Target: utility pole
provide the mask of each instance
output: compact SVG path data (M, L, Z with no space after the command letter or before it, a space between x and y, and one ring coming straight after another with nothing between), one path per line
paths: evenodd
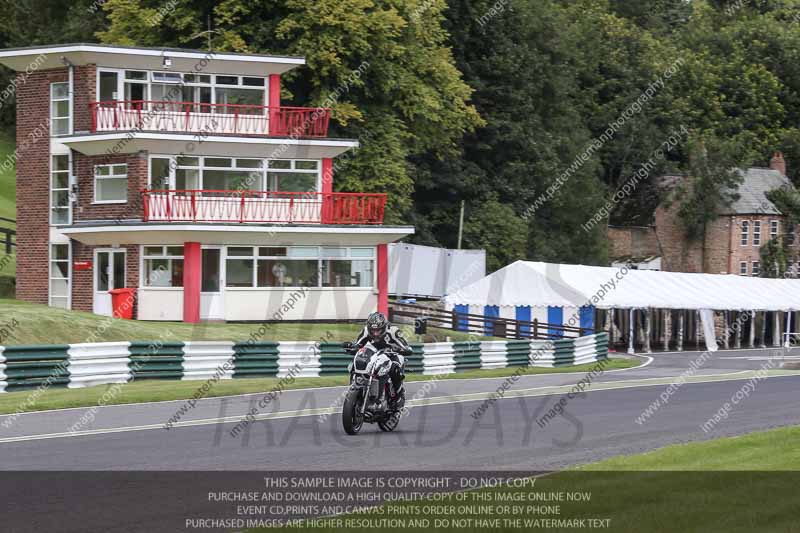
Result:
M459 226L458 237L458 241L457 248L461 250L462 243L463 227L464 221L465 201L463 200L461 201L460 214Z

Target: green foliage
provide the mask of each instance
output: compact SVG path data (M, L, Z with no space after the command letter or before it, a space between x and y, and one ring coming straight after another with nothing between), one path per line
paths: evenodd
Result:
M784 244L784 239L780 237L770 239L760 247L759 251L761 268L759 273L760 277L773 278L782 278L786 272L789 264L788 250Z
M464 248L479 248L493 251L487 257L487 273L492 272L515 261L524 259L526 255L528 225L520 216L516 214L511 206L501 203L493 196L480 204L471 208L464 226Z
M736 168L743 166L742 155L738 146L732 142L713 139L706 141L702 137L696 136L690 140L690 157L687 171L688 177L678 188L674 199L679 203L678 212L679 218L689 239L704 238L707 225L717 217L722 209L730 206L739 197L736 191L742 180L742 175Z

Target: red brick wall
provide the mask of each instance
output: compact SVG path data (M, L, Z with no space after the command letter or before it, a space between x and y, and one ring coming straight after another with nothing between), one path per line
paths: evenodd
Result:
M83 271L73 271L72 292L72 309L91 312L93 308L93 291L94 261L94 249L99 248L105 248L109 246L88 246L73 240L73 261L88 261L93 263L93 270ZM139 287L139 245L128 245L123 247L126 251L126 259L127 265L125 287Z
M76 177L79 188L79 195L77 207L74 211L74 219L78 221L99 220L117 220L136 219L141 220L143 213L140 190L147 187L148 171L147 153L142 153L117 156L86 156L73 151L73 158ZM116 163L128 163L128 202L124 204L94 204L94 165L101 164L113 164Z
M73 128L76 133L83 132L89 132L91 129L91 113L89 103L95 100L96 96L96 65L76 66L73 80L74 86L73 117Z
M19 79L17 94L17 123L16 127L17 151L16 177L17 183L17 275L16 298L26 301L44 304L48 303L49 183L50 134L49 113L50 83L68 81L67 68L33 72L24 83Z

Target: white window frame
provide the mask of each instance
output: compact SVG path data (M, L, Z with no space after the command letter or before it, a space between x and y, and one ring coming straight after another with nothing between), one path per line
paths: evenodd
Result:
M748 265L747 261L741 261L740 264L740 270L739 274L744 276L748 275Z
M740 236L740 246L747 246L749 242L750 224L750 220L742 220L740 224L741 229Z
M71 129L72 121L72 105L70 95L70 84L68 80L64 82L54 82L50 83L50 133L51 137L58 137L70 135L72 133ZM67 102L68 108L67 115L56 117L54 115L55 102ZM66 133L55 134L54 124L56 120L61 121L65 120L67 124ZM62 85L66 86L66 97L60 98L54 98L54 88L58 85Z
M66 309L71 310L72 278L73 274L72 267L72 249L70 243L60 243L48 242L48 306L53 307L53 301L54 295L52 293L52 280L67 281L67 293L66 297L67 303ZM59 262L67 262L67 278L53 277L53 264ZM60 259L54 259L53 246L66 246L68 252L66 260ZM57 298L65 298L62 296L55 296Z
M761 242L761 221L757 220L753 222L753 246L760 246Z
M760 261L752 261L751 275L755 277L759 276L760 274Z
M153 159L169 159L169 190L176 190L176 174L178 169L198 170L198 190L205 190L204 175L204 170L227 170L252 173L259 175L249 190L265 192L276 192L268 190L268 173L300 173L312 175L316 175L315 190L297 192L322 193L322 159L287 159L244 157L202 156L179 156L183 157L192 157L198 159L198 165L178 165L178 156L162 154L150 154L148 161L148 188L153 188L152 163ZM232 167L219 167L206 165L206 161L210 159L232 159ZM261 168L243 167L237 166L238 160L246 160L261 160ZM289 168L285 169L274 169L269 167L271 161L290 161ZM313 162L317 164L317 169L297 169L297 162Z
M124 204L128 202L128 168L127 163L114 163L108 164L94 165L93 170L94 175L93 182L93 204ZM97 196L98 186L98 180L109 179L120 179L123 178L126 180L125 195L125 199L121 200L98 200ZM114 174L114 167L125 166L125 171L124 175L120 174ZM99 168L105 168L109 168L109 175L98 175L97 170Z
M777 238L779 231L780 225L778 220L770 220L770 238L773 239Z
M49 218L51 226L67 226L72 224L73 204L71 197L71 187L73 183L72 167L73 163L71 152L65 154L51 153L49 163L49 170L50 180L49 187L50 193L49 208ZM53 192L66 191L68 200L66 208L68 214L66 223L54 223L54 212L56 208L53 201ZM67 188L54 188L54 179L56 174L66 174L67 176ZM67 157L67 170L54 170L53 162L55 157L64 157ZM58 207L58 209L65 209L64 207Z
M185 283L185 253L179 256L174 254L168 254L168 249L175 247L185 247L182 245L140 245L139 250L139 289L163 291L183 291ZM172 274L172 270L173 260L179 259L184 261L184 277L183 281L184 285L178 286L158 286L146 285L146 276L145 263L146 259L160 259L169 260L169 270L168 274L171 280ZM148 255L145 254L145 248L154 248L161 247L161 253L157 255L150 254Z

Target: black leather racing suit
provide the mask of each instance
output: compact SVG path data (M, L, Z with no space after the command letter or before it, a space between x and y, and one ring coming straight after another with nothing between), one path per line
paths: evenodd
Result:
M412 349L402 335L402 332L395 326L389 325L383 335L378 339L371 339L366 325L363 329L354 344L359 348L363 347L367 342L371 342L377 350L388 349L387 356L393 361L397 363L392 369L390 373L390 377L395 390L399 391L404 378L404 357L412 354Z

